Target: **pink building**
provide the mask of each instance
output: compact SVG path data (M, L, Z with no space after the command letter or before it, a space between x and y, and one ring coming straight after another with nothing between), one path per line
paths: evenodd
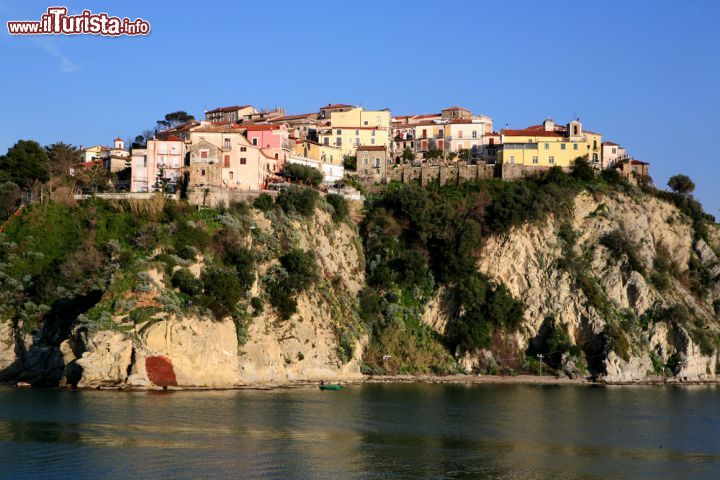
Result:
M262 124L258 125L250 125L240 127L245 130L248 141L254 146L265 149L290 149L289 134L286 125L270 124Z

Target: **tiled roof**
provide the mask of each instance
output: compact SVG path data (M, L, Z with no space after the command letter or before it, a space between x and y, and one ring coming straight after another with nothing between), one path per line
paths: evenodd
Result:
M603 144L601 145L614 146L619 146L618 144L610 141L606 141L601 143Z
M387 147L383 146L370 146L365 145L361 146L358 146L357 149L359 151L363 150L364 151L385 151Z
M324 106L319 109L323 110L321 109L326 109L341 108L352 107L352 105L344 104L329 104L326 106Z
M224 112L235 111L250 107L252 106L250 105L244 105L240 106L219 107L215 109L211 110L205 113L213 113Z
M507 136L530 136L553 137L560 137L564 136L562 133L553 131L548 131L536 129L530 127L526 129L502 129L500 133Z

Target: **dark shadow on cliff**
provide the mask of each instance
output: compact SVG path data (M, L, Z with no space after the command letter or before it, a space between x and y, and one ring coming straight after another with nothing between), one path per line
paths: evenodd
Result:
M25 381L39 387L57 387L66 373L66 367L60 345L65 340L69 338L78 316L86 312L100 301L103 291L95 290L87 294L59 300L52 304L50 310L43 318L42 327L27 351L21 351L19 358L23 360L22 371L17 377L17 381ZM82 372L80 367L74 364L68 371L68 382L72 384L75 378L79 378ZM21 342L16 342L16 346L23 350L25 345Z

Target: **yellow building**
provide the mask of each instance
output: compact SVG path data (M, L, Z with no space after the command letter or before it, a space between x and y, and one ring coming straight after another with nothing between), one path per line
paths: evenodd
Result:
M359 107L346 111L335 111L330 114L330 125L320 130L319 141L326 146L334 146L340 149L343 155L354 155L358 146L382 146L389 147L390 143L389 131L391 114L389 110L365 110Z
M295 146L295 155L324 163L336 165L342 165L343 161L343 155L340 148L328 145L324 145L318 142L307 140L299 140Z
M497 158L498 163L518 164L533 167L570 167L577 157L586 157L591 164L600 167L602 138L600 134L584 130L580 121L576 119L565 126L555 125L553 121L549 119L544 121L542 125L536 125L520 130L514 130L506 129L501 131L501 144Z

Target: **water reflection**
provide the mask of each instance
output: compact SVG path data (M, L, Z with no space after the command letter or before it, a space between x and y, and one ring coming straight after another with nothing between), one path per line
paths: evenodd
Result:
M78 392L0 389L0 478L206 478L415 478L419 477L540 479L545 478L711 478L720 476L720 441L716 436L720 423L715 407L720 396L717 388L599 388L564 386L366 385L330 392L308 389L261 391L191 392L162 393Z

